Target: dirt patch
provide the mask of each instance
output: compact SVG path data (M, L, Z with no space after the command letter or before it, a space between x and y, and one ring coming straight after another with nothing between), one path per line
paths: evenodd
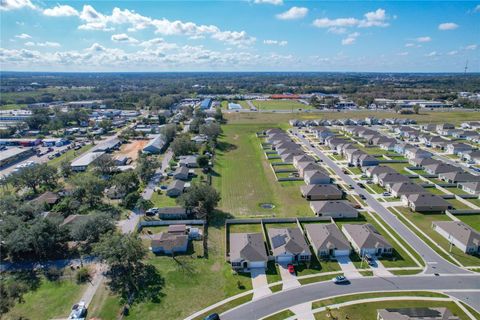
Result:
M221 264L218 262L214 263L211 267L211 271L218 272L221 270Z
M238 140L239 136L238 134L235 134L233 138L233 140Z
M149 140L133 140L132 142L125 144L122 145L119 151L114 154L116 155L120 155L130 157L134 162L138 157L138 151L140 151L148 144Z

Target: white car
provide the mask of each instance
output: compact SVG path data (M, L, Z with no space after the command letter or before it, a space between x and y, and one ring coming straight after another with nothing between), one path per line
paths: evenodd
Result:
M80 301L80 302L74 305L73 304L72 310L68 318L68 320L84 320L86 316L87 312L87 308L85 303L84 301Z
M341 275L340 275L333 278L332 279L332 280L335 284L348 283L349 281L345 276Z

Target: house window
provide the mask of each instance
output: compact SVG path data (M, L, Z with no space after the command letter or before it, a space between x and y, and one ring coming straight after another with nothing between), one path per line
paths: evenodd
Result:
M240 267L241 266L241 262L233 262L231 263L232 267Z

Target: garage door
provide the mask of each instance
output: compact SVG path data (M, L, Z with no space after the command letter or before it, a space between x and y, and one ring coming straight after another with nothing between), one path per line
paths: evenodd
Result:
M335 250L335 255L336 257L341 256L348 256L350 255L350 251L348 250Z
M265 268L266 266L264 261L258 261L254 262L250 262L250 268Z
M292 262L292 256L288 255L289 256L278 256L276 259L277 263L282 264L287 264Z

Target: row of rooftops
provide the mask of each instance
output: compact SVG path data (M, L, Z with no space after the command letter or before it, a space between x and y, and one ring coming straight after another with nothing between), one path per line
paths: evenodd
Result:
M401 118L390 118L380 119L373 117L367 117L363 119L351 119L347 118L341 119L334 119L330 120L326 119L310 120L303 120L293 119L289 121L290 125L297 127L324 126L329 126L336 125L340 126L355 125L395 125L414 124L417 122L413 119Z

